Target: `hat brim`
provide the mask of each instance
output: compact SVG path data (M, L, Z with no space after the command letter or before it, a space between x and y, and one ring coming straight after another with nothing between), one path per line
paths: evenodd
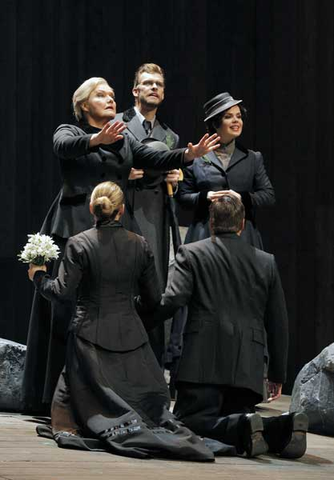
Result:
M208 116L204 119L204 123L205 122L214 117L218 114L227 110L230 108L243 102L243 100L233 100L219 107L215 110Z

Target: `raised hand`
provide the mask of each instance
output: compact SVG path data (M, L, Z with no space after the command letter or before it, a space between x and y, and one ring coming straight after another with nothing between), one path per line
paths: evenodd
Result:
M106 145L114 143L122 139L123 135L120 134L127 128L124 122L117 121L112 124L108 122L101 130L101 131L97 133L92 135L90 141L90 146L92 147L103 144Z
M209 134L205 134L201 139L198 144L194 145L192 143L188 143L188 147L185 152L185 157L186 161L192 161L194 158L201 157L214 150L220 147L220 137L216 134L209 136Z

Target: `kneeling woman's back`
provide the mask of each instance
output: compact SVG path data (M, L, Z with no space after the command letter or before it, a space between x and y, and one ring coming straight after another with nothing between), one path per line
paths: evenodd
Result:
M124 455L144 458L154 455L196 460L213 460L213 455L197 437L179 423L169 411L169 393L163 374L150 347L144 326L136 311L134 300L136 294L140 294L142 306L148 311L156 306L161 296L153 256L145 240L141 237L125 230L118 221L124 210L122 190L110 181L97 186L92 193L90 208L96 219L96 226L71 238L67 244L58 277L54 280L34 266L30 268L30 276L41 293L50 300L72 298L76 292L76 306L69 333L66 366L59 379L52 403L52 432L59 446L73 448L92 448L91 438L97 442L97 448L103 448Z

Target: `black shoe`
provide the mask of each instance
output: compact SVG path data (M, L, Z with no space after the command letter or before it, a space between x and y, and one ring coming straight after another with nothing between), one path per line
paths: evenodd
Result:
M254 457L266 453L268 450L268 446L262 434L264 429L262 419L260 415L256 413L251 414L246 414L241 418L240 425L239 435L241 447L237 449L239 454L246 452L247 457Z
M284 414L273 419L269 419L269 426L265 422L264 436L269 446L269 452L274 453L283 458L294 459L302 457L306 450L307 444L306 439L306 435L308 428L308 418L306 414L297 412L290 414Z

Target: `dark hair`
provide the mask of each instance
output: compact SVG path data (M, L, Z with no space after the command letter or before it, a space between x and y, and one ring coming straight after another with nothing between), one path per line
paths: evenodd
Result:
M242 230L244 217L245 217L245 209L241 200L234 195L226 194L214 201L210 206L210 226L213 234L226 233L231 232L235 233Z
M219 113L205 122L207 130L210 135L216 133L217 129L221 127L222 120L227 111L232 107L229 108ZM242 117L242 120L246 120L245 119L247 115L247 111L245 107L240 104L236 105L239 106Z

